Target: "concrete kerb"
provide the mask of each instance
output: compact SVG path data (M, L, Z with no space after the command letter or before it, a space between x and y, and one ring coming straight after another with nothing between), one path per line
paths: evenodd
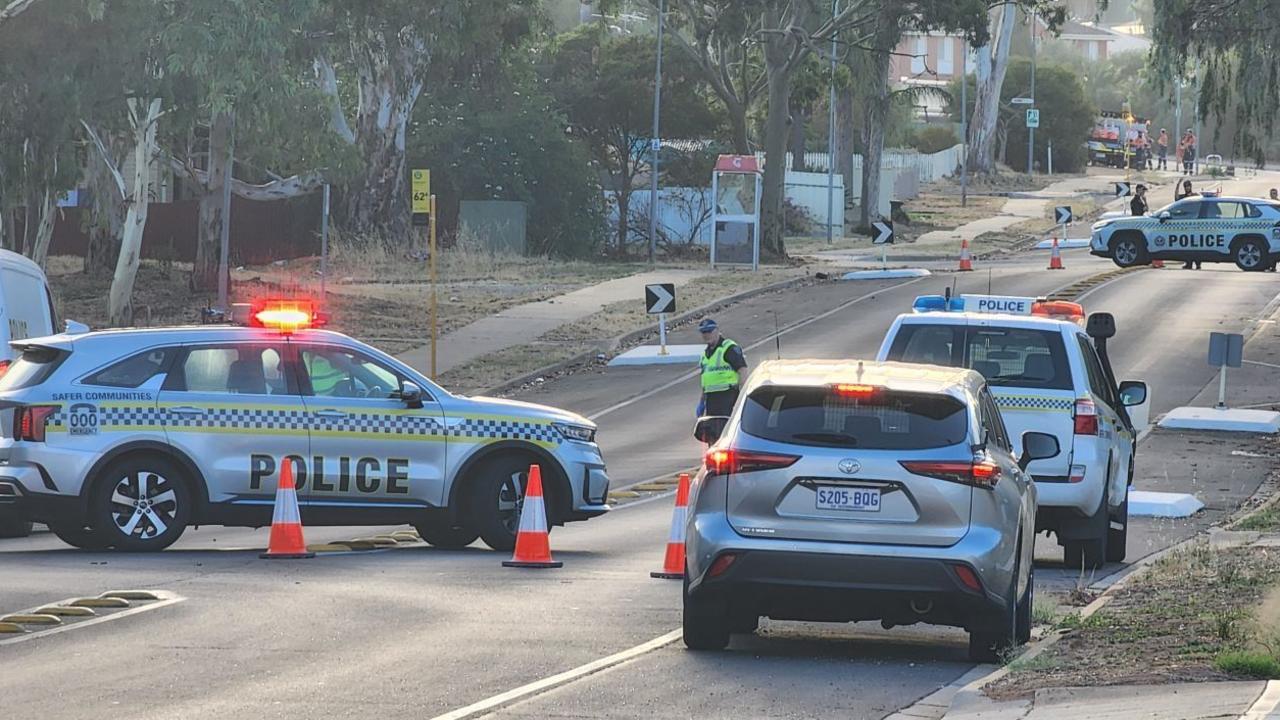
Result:
M653 327L644 327L613 338L604 347L587 351L561 361L544 366L502 384L482 390L479 394L498 395L512 391L534 382L537 378L553 375L595 359L601 352L610 353L656 332ZM668 321L668 331L697 319L724 306L744 301L764 294L792 288L816 281L812 275L805 275L727 296L676 316Z
M980 670L986 673L969 681L951 694L951 699L942 714L937 714L939 690L889 718L942 718L953 710L960 711L959 719L968 711L985 718L993 716L986 711L999 710L1000 704L984 695L982 689L1009 674L1012 661L1030 661L1041 655L1067 635L1068 631L1050 630L1044 637L1028 645L1027 649L1010 660L1009 664L993 669L988 665L981 665L952 684L957 684ZM1220 529L1219 525L1215 525L1176 544L1147 556L1136 562L1090 584L1089 589L1103 591L1097 598L1079 611L1080 620L1086 620L1104 607L1125 584L1165 558L1197 543L1205 542L1214 530ZM1234 525L1280 502L1280 493L1255 508L1229 520ZM1026 703L1019 703L1024 711Z

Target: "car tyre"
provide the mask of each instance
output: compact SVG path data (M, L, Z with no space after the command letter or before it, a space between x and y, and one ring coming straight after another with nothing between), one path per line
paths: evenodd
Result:
M466 509L470 524L489 548L499 551L510 551L514 549L524 502L524 496L530 463L527 457L511 455L497 457L480 463L473 474L470 484ZM544 473L544 500L548 512L547 525L549 533L553 523L551 498Z
M1015 640L1018 645L1025 644L1030 641L1033 624L1033 615L1035 591L1034 563L1029 570L1028 585L1018 603L1017 610Z
M1252 237L1239 241L1232 249L1232 256L1238 268L1247 272L1263 271L1268 264L1269 247L1262 241Z
M479 536L479 532L468 526L451 526L445 523L425 521L413 525L423 540L434 547L445 549L462 549L472 544Z
M1017 644L1018 630L1018 601L1016 594L1018 568L1015 564L1015 572L1005 599L1005 606L993 620L996 627L984 627L970 630L968 655L970 660L977 663L1000 663Z
M752 634L756 632L759 627L760 616L751 612L746 612L735 610L731 612L730 621L730 632L736 634Z
M1147 263L1147 252L1144 246L1145 241L1141 241L1141 236L1129 232L1113 240L1111 244L1111 256L1115 264L1120 267L1129 267Z
M119 551L132 552L151 552L163 550L177 540L185 530L191 517L193 500L186 475L178 465L163 455L134 455L109 466L96 478L91 490L89 524L103 542Z
M683 586L682 634L685 645L689 650L712 651L724 650L728 645L731 631L727 603L723 600L701 594L697 595L690 595L687 570Z
M54 535L67 544L78 549L89 551L101 551L109 548L109 544L94 529L81 525L66 523L50 523L49 528Z
M1106 560L1110 562L1119 563L1124 561L1127 551L1127 531L1129 523L1128 510L1128 497L1127 492L1125 499L1121 505L1109 519L1106 552ZM1118 530L1111 526L1109 522L1119 522L1123 527Z

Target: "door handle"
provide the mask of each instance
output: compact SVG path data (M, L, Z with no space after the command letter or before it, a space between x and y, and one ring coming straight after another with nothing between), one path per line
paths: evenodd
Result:
M324 410L319 410L314 413L317 417L336 419L344 419L350 416L349 412L331 409L326 409Z
M169 408L169 412L180 415L184 415L193 416L206 414L204 409L192 406L180 406Z

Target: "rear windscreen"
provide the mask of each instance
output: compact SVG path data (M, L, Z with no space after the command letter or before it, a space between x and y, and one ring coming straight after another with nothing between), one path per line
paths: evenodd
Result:
M910 324L902 324L892 345L887 360L971 368L986 376L989 386L1071 390L1073 384L1060 332L1033 329L951 325Z
M49 348L27 348L0 378L0 392L23 389L37 385L44 381L69 353Z
M886 391L867 398L857 398L837 394L832 388L771 386L758 389L746 399L740 423L741 430L755 437L783 443L829 447L894 450L910 450L946 447L964 442L968 436L968 417L963 404L955 398L945 395Z

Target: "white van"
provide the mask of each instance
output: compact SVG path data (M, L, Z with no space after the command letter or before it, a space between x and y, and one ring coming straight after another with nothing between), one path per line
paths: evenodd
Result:
M9 342L32 337L42 337L55 334L56 315L46 276L40 266L21 254L6 250L0 250L0 376L7 372L16 355ZM15 498L0 494L0 537L23 537L31 531L31 523L20 519L15 512Z

